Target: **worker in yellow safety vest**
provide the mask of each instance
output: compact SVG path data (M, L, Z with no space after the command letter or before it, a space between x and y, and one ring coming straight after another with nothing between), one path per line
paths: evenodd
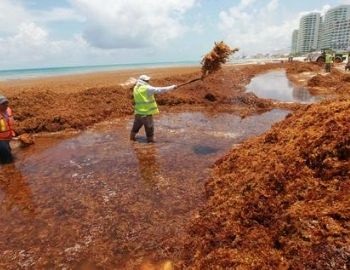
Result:
M134 111L135 117L132 129L130 135L130 140L135 141L136 139L136 134L138 133L142 126L144 126L147 139L147 142L151 143L154 142L154 126L153 115L159 113L158 107L155 99L154 94L162 93L173 90L178 86L174 85L163 87L154 87L149 84L151 77L145 75L141 75L138 79L133 89L133 96L135 104Z
M325 57L325 71L327 72L331 72L331 66L333 62L333 58L332 54L328 51L327 50Z
M12 111L9 106L9 102L7 98L1 95L0 96L0 162L4 164L6 163L10 163L13 161L13 157L11 152L10 141L15 135L15 133L13 129L14 125L13 114L12 116Z
M345 66L345 71L349 71L350 69L350 52L347 57L348 57L347 60L347 62Z

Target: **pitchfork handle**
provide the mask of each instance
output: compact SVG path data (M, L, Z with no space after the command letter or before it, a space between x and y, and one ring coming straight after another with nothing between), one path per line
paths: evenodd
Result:
M186 82L178 85L177 84L177 88L191 83L199 80L202 80L202 77L198 78L197 78Z

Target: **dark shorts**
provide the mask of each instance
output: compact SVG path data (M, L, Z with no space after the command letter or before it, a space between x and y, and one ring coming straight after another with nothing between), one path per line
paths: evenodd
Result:
M11 148L9 142L10 141L1 141L0 139L0 163L4 164L9 163L11 163L13 161L13 157L11 152Z
M153 116L151 115L135 115L134 124L133 122L132 132L137 133L138 133L142 126L146 127L145 128L145 132L147 137L153 137L154 133L154 125Z

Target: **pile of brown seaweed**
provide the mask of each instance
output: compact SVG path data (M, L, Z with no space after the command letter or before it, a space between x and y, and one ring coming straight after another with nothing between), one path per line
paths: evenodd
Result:
M345 74L339 70L333 69L331 73L328 73L324 75L318 74L314 76L308 81L307 86L310 88L314 87L319 88L324 88L323 92L327 92L331 94L349 94L350 92L350 76L349 74Z
M21 147L24 147L34 144L34 138L32 134L24 133L19 136L18 135L18 139L21 143Z
M193 221L191 227L184 255L184 268L191 269L350 269L350 109L350 100L344 98L333 101L326 101L300 109L280 123L276 124L269 132L247 141L216 162L213 174L206 186L208 201L206 206Z
M222 41L220 42L215 42L215 45L211 51L204 56L201 62L202 66L202 78L203 78L209 74L210 74L219 70L220 69L222 64L226 63L230 56L234 53L240 49L236 48L232 49Z
M321 68L322 68L318 63L312 62L300 62L296 61L294 62L289 62L287 67L286 69L287 73L298 74L306 72L320 72Z
M73 90L79 87L80 80L77 80L77 84L64 85L63 92L58 92L55 80L47 86L47 90L35 89L30 90L19 86L15 95L8 94L10 105L14 112L16 134L26 133L53 132L68 129L83 129L95 123L105 120L132 114L133 110L131 90L118 85L105 87L96 87L78 90ZM236 95L244 96L245 86L254 75L273 69L281 67L282 63L273 64L226 67L206 78L204 83L200 80L179 89L156 96L158 104L174 109L183 105L191 105L185 110L199 110L193 104L208 106L214 105L218 109L223 108L225 104L245 107L249 105L249 114L261 109L268 110L267 106L261 106L261 102L257 99L253 102L243 98L239 100L235 99ZM163 75L157 75L153 81L156 86L179 84L200 76L200 70L190 73L168 74L166 68Z

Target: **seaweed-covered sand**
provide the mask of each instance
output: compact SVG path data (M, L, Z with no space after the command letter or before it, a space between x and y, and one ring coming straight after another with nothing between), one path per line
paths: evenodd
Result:
M229 112L243 117L279 108L286 108L292 111L285 120L273 126L271 130L232 149L227 149L227 154L216 162L206 184L207 202L188 226L188 237L181 236L177 245L183 244L183 256L170 259L162 266L195 269L349 269L350 249L349 225L350 215L349 187L350 129L349 121L350 109L350 80L348 74L335 69L329 74L325 74L317 64L294 62L251 65L226 65L219 71L169 93L156 96L162 111L175 112ZM122 71L37 79L33 80L0 82L1 93L8 96L17 122L17 134L61 131L67 129L84 129L99 122L133 114L131 86L122 85L131 77L136 78L145 72L153 77L152 85L180 84L201 76L200 66L190 67ZM253 94L245 92L245 85L256 75L270 70L285 68L288 76L297 85L308 87L311 93L327 96L327 100L311 105L291 104L258 98ZM150 263L147 269L157 269ZM94 262L102 267L103 262Z

